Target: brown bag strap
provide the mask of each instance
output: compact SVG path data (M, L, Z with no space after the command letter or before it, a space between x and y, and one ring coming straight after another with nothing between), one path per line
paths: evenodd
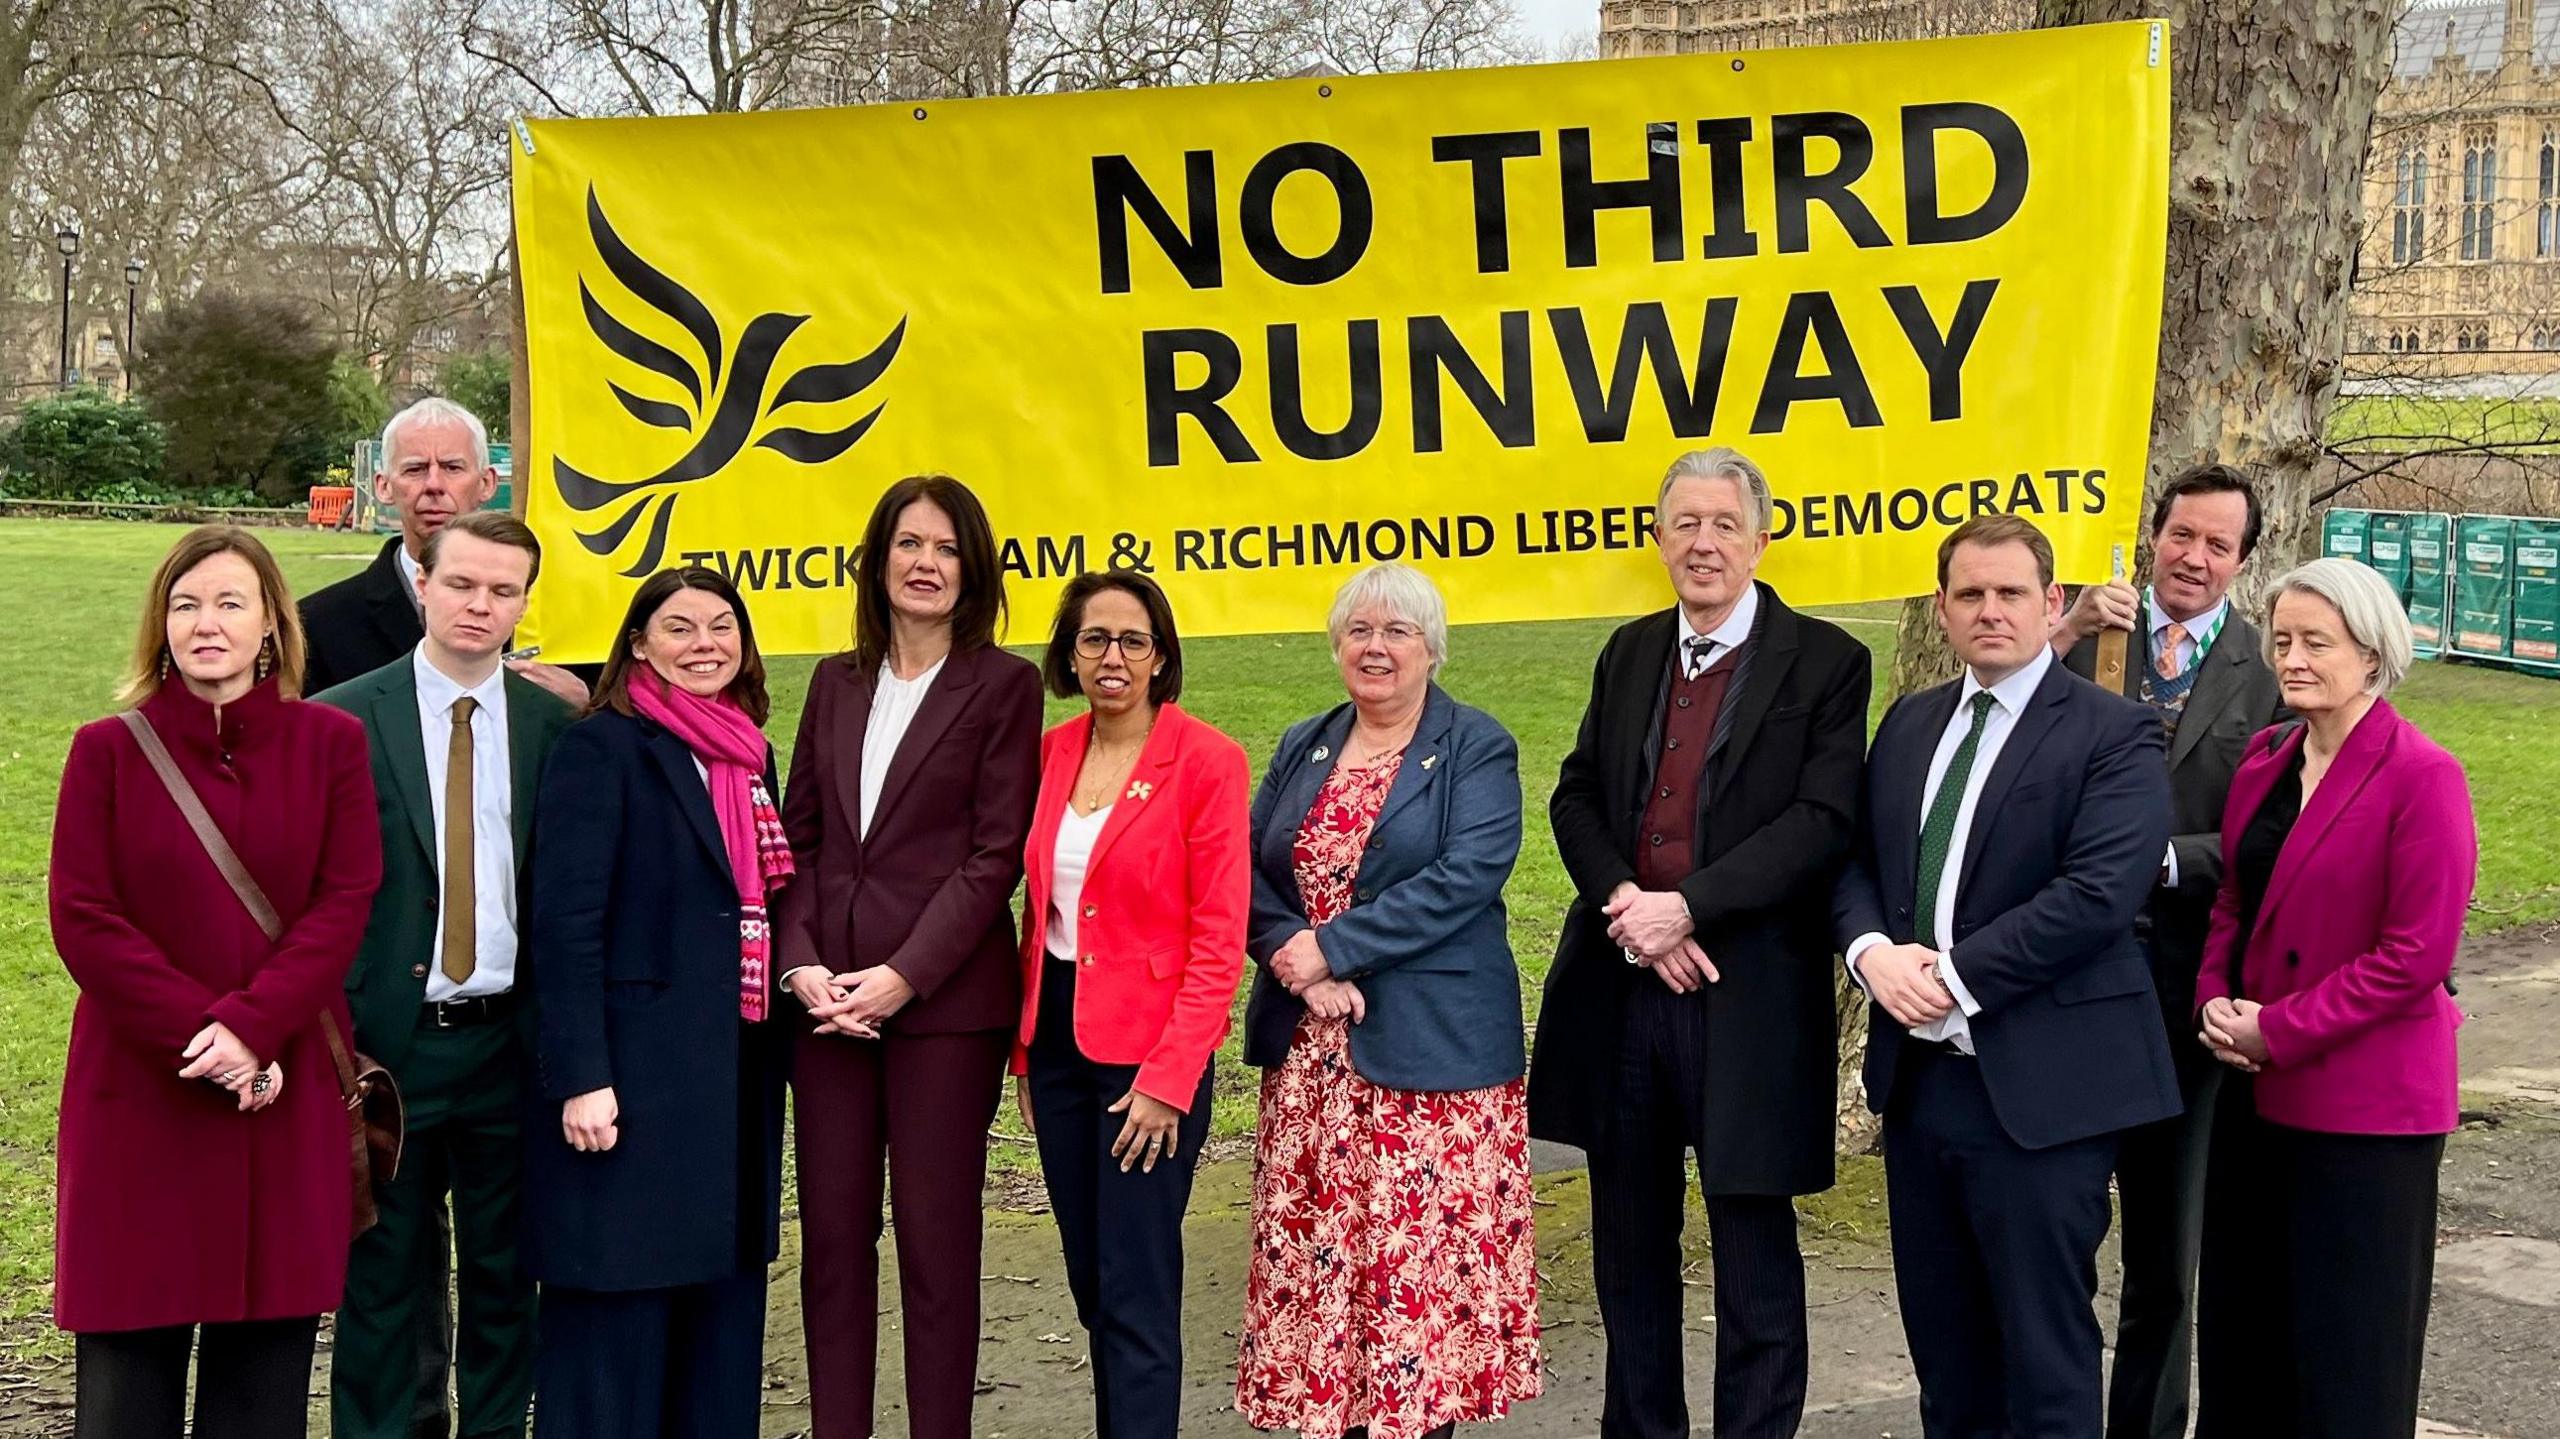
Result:
M127 709L119 715L213 863L270 942L280 939L285 929L278 914L205 808L197 792L177 765L150 721L137 710ZM357 1076L334 1015L324 1010L321 1026L337 1070L342 1097L355 1095Z

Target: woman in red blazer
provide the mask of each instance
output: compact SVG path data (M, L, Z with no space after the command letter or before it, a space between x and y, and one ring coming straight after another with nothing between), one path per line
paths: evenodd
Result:
M987 1128L998 1106L1020 1000L1009 911L1036 789L1041 701L1038 669L994 644L1005 598L996 546L983 507L957 479L931 475L898 481L879 500L865 534L856 585L856 648L815 667L793 751L782 816L800 874L776 911L781 981L813 1021L794 1053L795 1135L804 1255L801 1285L817 1439L867 1439L873 1432L883 1179L896 1225L910 1435L918 1439L963 1439L970 1433L979 1337L981 1222Z
M148 589L124 701L140 711L283 923L272 942L210 857L121 717L90 723L75 735L63 774L49 874L53 942L80 991L73 1018L57 1140L55 1321L77 1336L77 1429L84 1434L176 1439L185 1426L188 1359L198 1356L194 1432L208 1436L302 1435L317 1317L340 1304L351 1232L349 1132L322 1023L347 1026L344 986L380 879L380 834L363 727L344 712L298 699L303 653L296 608L266 547L243 530L207 525L180 539Z
M1034 1129L1078 1315L1089 1335L1100 1439L1163 1439L1177 1432L1181 1382L1182 1222L1212 1106L1211 1059L1226 1034L1243 963L1250 896L1247 759L1237 743L1178 708L1182 657L1170 605L1151 578L1120 570L1077 577L1064 591L1043 667L1054 694L1086 697L1090 710L1042 737L1039 797L1026 860L1027 894L1020 947L1024 994L1013 1061L1024 1118Z
M2228 799L2222 842L2227 860L2197 989L2201 1040L2241 1074L2220 1103L2208 1177L2199 1308L2200 1436L2406 1439L2415 1426L2435 1244L2438 1166L2457 1115L2456 1007L2447 989L2474 884L2478 843L2462 768L2382 699L2411 667L2412 636L2396 595L2375 572L2351 561L2323 558L2280 580L2265 641L2285 705L2303 720L2254 739Z

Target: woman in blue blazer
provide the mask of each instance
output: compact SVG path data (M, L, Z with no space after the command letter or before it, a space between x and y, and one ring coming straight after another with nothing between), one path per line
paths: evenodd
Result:
M1431 581L1409 567L1383 563L1356 574L1337 595L1328 626L1349 702L1295 726L1281 741L1253 806L1254 884L1249 952L1259 964L1247 1013L1247 1062L1265 1068L1256 1155L1253 1239L1236 1402L1250 1424L1327 1438L1363 1428L1370 1439L1447 1436L1456 1423L1494 1419L1541 1389L1520 991L1501 894L1520 847L1522 820L1516 743L1490 715L1454 701L1432 681L1446 654L1446 611Z
M664 570L640 586L586 717L562 735L543 774L531 863L538 1043L525 1184L527 1266L543 1286L536 1363L536 1432L544 1439L670 1435L749 1439L758 1432L766 1267L776 1257L788 1026L775 1022L765 903L792 873L777 812L773 754L758 728L768 713L763 666L739 595L712 570Z

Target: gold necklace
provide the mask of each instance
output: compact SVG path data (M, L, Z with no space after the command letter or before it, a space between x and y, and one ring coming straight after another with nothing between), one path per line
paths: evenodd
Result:
M1097 735L1089 734L1087 751L1072 797L1078 813L1088 815L1099 809L1120 787L1134 768L1134 762L1142 753L1154 725L1151 719L1148 728L1122 756L1104 748ZM1104 784L1094 785L1090 781L1097 776L1105 780Z

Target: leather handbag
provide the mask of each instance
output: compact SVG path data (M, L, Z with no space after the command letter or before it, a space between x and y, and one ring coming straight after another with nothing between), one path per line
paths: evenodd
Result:
M373 1189L396 1177L404 1142L405 1108L395 1080L383 1066L350 1047L334 1011L324 1008L319 1023L335 1069L348 1126L353 1235L365 1232L379 1220ZM282 920L219 829L146 717L129 709L121 717L209 857L271 943L283 935Z

